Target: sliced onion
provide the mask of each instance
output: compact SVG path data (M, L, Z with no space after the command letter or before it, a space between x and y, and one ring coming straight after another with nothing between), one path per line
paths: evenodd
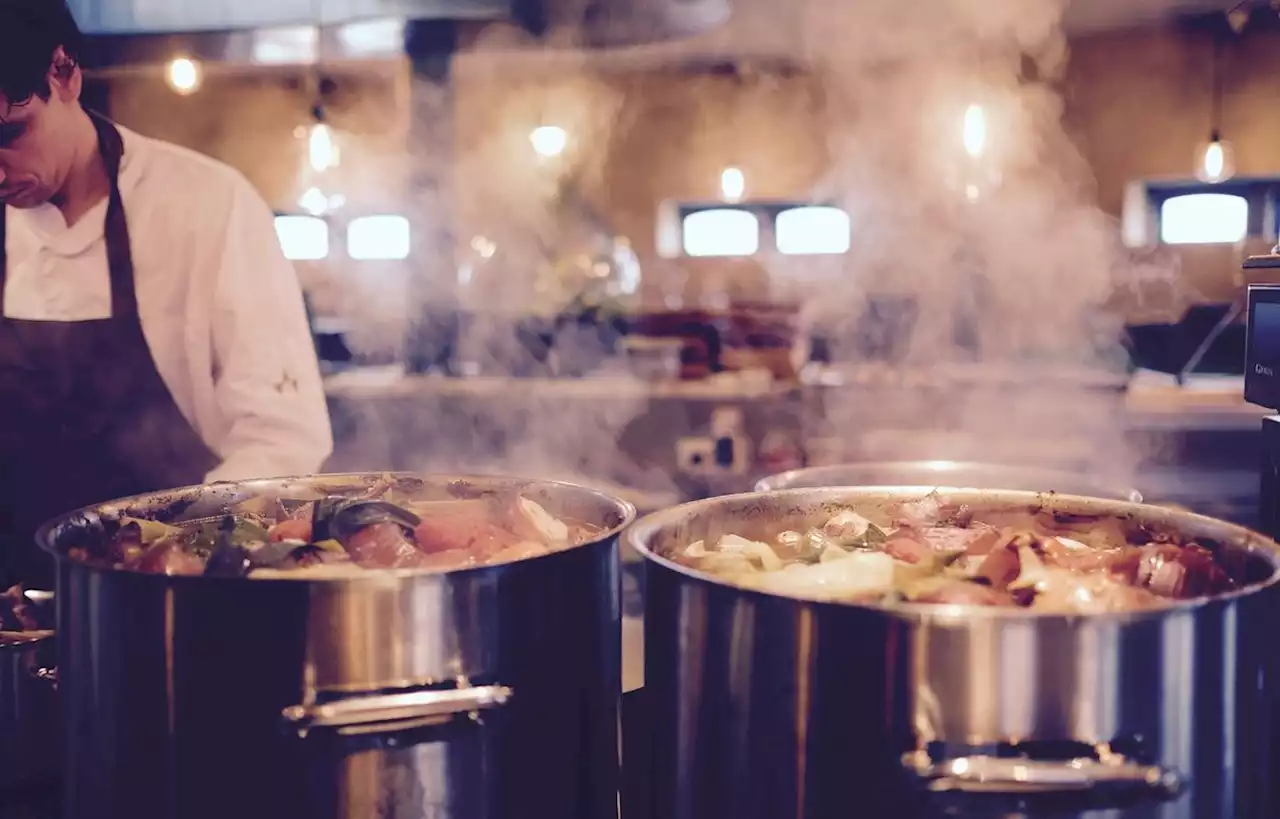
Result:
M875 552L856 552L843 559L779 572L761 573L750 577L750 585L761 590L802 597L830 599L845 599L869 594L883 594L893 589L895 561L886 555Z
M768 544L762 542L749 540L739 536L730 534L722 536L717 547L718 551L722 553L739 553L757 559L765 571L772 572L779 570L784 566L783 562Z
M706 557L708 553L705 547L704 541L699 540L685 547L681 556L688 558L699 558Z
M570 532L567 525L550 514L539 504L520 495L518 502L520 510L550 547L554 548L567 546L570 541Z
M848 558L856 553L845 550L838 546L828 543L823 549L819 558L819 564L828 563Z
M827 521L822 528L823 535L841 541L853 540L864 536L872 525L871 521L851 511L847 510L839 513Z

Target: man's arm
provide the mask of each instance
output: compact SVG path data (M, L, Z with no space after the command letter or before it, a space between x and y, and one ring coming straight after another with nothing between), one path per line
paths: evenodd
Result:
M242 182L234 196L215 290L212 323L216 401L231 429L219 447L225 460L206 477L210 481L309 474L318 471L333 449L332 434L314 346L296 273L282 252L274 228L273 213L252 187Z

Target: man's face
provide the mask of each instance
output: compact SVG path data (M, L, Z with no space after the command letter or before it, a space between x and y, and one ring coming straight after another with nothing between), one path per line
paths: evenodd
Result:
M79 110L78 93L72 93L71 82L51 71L51 92L47 100L37 95L23 103L12 105L0 94L0 202L18 208L32 208L46 203L61 191L74 160L74 143L69 136L76 133L73 116Z

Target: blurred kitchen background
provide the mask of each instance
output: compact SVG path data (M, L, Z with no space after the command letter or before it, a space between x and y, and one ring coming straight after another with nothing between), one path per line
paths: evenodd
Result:
M1277 4L1126 0L894 3L878 0L677 2L700 35L637 45L557 27L536 5L522 0L206 0L202 3L72 0L93 44L88 101L131 129L193 148L239 168L276 208L278 237L301 277L327 381L337 441L330 469L468 469L558 476L622 489L644 507L749 487L758 477L792 467L845 461L956 458L1033 463L1112 475L1159 499L1250 524L1255 519L1260 410L1243 404L1242 257L1274 247L1280 227L1280 26Z

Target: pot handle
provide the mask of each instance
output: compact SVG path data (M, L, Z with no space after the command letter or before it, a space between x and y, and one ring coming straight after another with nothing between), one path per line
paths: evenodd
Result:
M1138 763L1118 754L1108 753L1096 759L1086 757L1060 761L994 757L980 755L954 758L936 762L925 752L916 752L904 757L904 765L918 776L929 781L930 790L999 793L1058 792L1088 790L1103 787L1135 787L1158 792L1167 797L1175 796L1185 784L1179 774L1163 767Z
M503 686L485 686L430 690L353 697L320 704L290 706L282 711L282 716L302 737L314 728L331 728L343 733L378 733L441 724L461 715L501 706L513 695L511 689Z

